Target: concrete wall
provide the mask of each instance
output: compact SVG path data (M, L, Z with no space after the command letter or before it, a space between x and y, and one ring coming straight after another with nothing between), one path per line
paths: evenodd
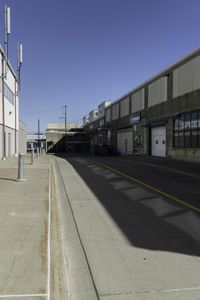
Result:
M8 156L12 156L18 153L18 131L19 127L18 123L19 113L19 102L17 94L18 89L16 76L9 62L6 67L6 77L0 79L0 158L6 157ZM2 59L3 57L2 50L0 50L0 73L2 73ZM5 140L5 145L4 143Z
M65 133L59 132L46 132L46 145L47 149L46 147L47 152L49 151L53 151L55 145L56 145L62 140L65 135Z

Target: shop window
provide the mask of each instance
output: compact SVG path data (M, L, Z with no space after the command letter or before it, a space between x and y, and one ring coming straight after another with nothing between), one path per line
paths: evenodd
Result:
M198 129L197 131L198 127L198 113L196 112L192 112L191 115L191 147L194 148L198 147Z
M101 133L99 136L99 145L102 146L103 144L103 138Z
M184 115L181 115L180 119L179 120L179 147L184 147Z
M108 130L107 133L107 145L111 145L111 130Z
M174 142L174 147L178 147L179 145L179 119L177 118L175 119L174 120L174 136L173 134Z
M200 111L194 111L190 112L184 113L174 119L173 139L173 143L174 147L187 148L199 148L200 146Z
M191 146L190 139L190 132L191 134L190 129L190 113L187 113L183 116L185 116L184 129L184 146L185 148L189 148Z

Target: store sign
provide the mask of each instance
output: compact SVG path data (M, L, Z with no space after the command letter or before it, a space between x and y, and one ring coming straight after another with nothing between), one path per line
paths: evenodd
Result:
M176 119L174 123L174 130L177 131L181 131L189 129L195 129L200 128L200 119L193 120L189 120L185 121L184 120Z
M130 123L131 125L138 124L141 122L141 116L140 112L136 112L138 113L133 113L130 117Z

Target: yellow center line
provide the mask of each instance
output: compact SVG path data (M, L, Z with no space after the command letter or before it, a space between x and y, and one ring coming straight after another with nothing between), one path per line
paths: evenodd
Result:
M137 183L151 190L176 202L190 208L191 209L199 213L200 213L200 208L194 206L190 204L183 200L179 199L178 198L168 194L150 185L143 182L142 181L128 175L113 168L107 165L100 163L96 163L95 161L95 165L96 164L112 171L124 177L128 178L128 179Z

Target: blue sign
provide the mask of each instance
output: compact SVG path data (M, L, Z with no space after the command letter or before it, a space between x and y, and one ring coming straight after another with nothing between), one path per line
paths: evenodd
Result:
M140 112L136 112L138 113L132 113L134 114L130 115L130 123L131 125L135 124L139 124L141 120L141 116Z

